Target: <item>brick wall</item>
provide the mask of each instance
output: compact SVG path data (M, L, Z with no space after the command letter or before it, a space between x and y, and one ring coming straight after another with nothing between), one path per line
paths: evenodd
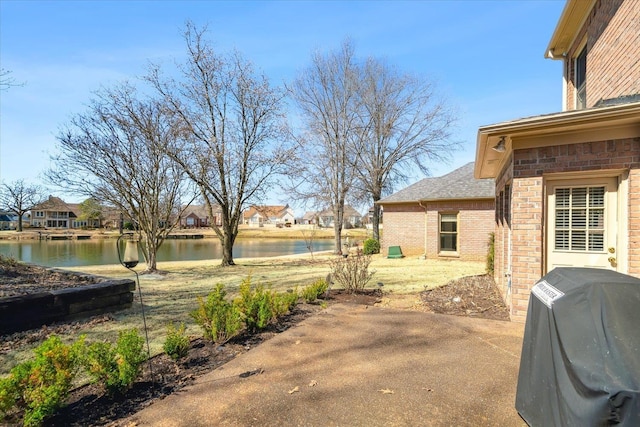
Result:
M511 178L511 226L505 222L499 223L496 229L496 279L510 308L512 321L525 321L530 290L543 274L544 175L552 173L588 171L611 169L629 170L628 221L629 240L627 265L629 274L640 277L640 137L620 140L599 141L548 147L515 150L511 161L496 181L498 193L503 190ZM511 231L511 296L508 298L508 255L508 236Z
M439 213L458 213L458 259L484 261L487 255L489 234L494 231L494 200L467 200L465 201L446 201L426 203L426 223L427 231L426 244L427 250L426 254L428 258L435 258L443 256L439 252ZM421 255L425 253L425 208L416 204L406 204L404 205L384 205L384 228L382 242L382 253L386 253L389 246L401 246L404 255Z
M416 204L409 204L397 205L384 205L384 220L381 245L381 253L386 254L389 246L401 246L404 255L418 255L424 253L425 213L424 208Z
M598 0L583 27L575 39L575 44L570 48L565 65L568 78L567 91L567 109L575 109L574 64L574 59L580 52L585 36L587 41L587 64L586 79L587 107L592 107L602 99L608 99L640 93L640 62L638 58L638 46L640 46L640 8L637 0Z
M513 175L512 158L507 160L507 166L496 179L496 212L494 254L494 279L502 295L507 307L511 310L512 300L512 296L510 286L510 246L512 215L512 201L513 197L512 185ZM507 191L508 186L509 197L505 200L504 195ZM508 211L509 215L504 214ZM499 197L502 193L503 197Z

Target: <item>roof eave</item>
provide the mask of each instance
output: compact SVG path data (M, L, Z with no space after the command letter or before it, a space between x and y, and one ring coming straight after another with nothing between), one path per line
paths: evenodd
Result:
M568 0L566 4L545 52L545 58L552 59L564 59L570 47L573 43L577 35L595 4L596 0Z
M513 149L513 139L523 136L532 134L541 135L573 130L586 130L600 128L609 124L631 124L635 126L640 126L640 102L605 107L601 107L581 110L575 110L490 125L479 128L476 149L474 177L478 179L491 178L496 178L498 173L502 170ZM499 152L494 149L501 137L505 137L506 145L504 151Z

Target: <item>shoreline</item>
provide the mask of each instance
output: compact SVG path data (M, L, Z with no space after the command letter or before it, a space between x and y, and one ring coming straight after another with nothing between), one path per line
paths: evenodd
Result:
M118 230L96 230L66 229L62 230L54 229L26 229L20 233L14 230L0 230L0 240L78 240L101 239L114 239L120 236ZM244 225L239 228L237 239L259 239L263 238L280 239L298 239L302 240L311 239L331 239L335 238L333 228L315 228L305 225L295 225L289 228L277 228L273 225L262 227L252 227ZM218 239L216 233L210 228L199 228L197 229L175 229L168 235L173 236L181 236L185 239ZM370 236L371 230L364 228L342 229L342 238L348 237L357 241L363 241Z

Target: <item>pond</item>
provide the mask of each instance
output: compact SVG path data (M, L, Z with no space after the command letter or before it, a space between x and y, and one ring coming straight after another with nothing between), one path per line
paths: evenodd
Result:
M51 267L66 267L96 265L118 264L118 256L116 248L116 239L92 239L90 240L24 240L18 241L0 240L0 254L21 261ZM176 239L166 240L161 247L158 254L158 261L214 260L222 258L221 244L217 238L207 238L205 239ZM287 239L237 239L234 245L233 254L234 258L245 258L268 257L309 253L305 240ZM313 242L314 252L334 249L334 241L330 239L318 239Z

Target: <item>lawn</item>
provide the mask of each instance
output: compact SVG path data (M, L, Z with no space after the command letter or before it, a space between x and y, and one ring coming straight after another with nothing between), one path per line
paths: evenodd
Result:
M236 259L237 265L230 267L219 267L219 260L205 261L163 262L157 266L166 274L140 275L140 284L152 354L161 352L166 333L166 325L170 322L184 322L190 335L201 336L201 331L188 315L196 308L198 296L206 296L217 283L223 283L231 296L235 293L241 281L250 276L253 284L261 283L277 291L304 287L319 279L325 278L330 271L329 261L336 256L316 253L312 259L309 255L254 259ZM370 267L375 273L368 287L377 287L380 282L387 297L398 295L415 294L423 290L443 285L449 281L461 277L485 273L485 264L481 262L422 260L417 257L408 257L400 259L387 259L382 255L374 255ZM113 320L79 324L73 328L62 328L59 332L64 341L72 341L82 334L86 334L89 341L100 340L114 341L119 330L143 327L140 305L136 289L136 298L131 308L113 314ZM3 336L0 342L0 374L5 374L18 362L30 356L30 351L42 341L25 344L23 339L18 346ZM104 266L74 267L74 271L115 278L136 278L131 272L118 265Z

